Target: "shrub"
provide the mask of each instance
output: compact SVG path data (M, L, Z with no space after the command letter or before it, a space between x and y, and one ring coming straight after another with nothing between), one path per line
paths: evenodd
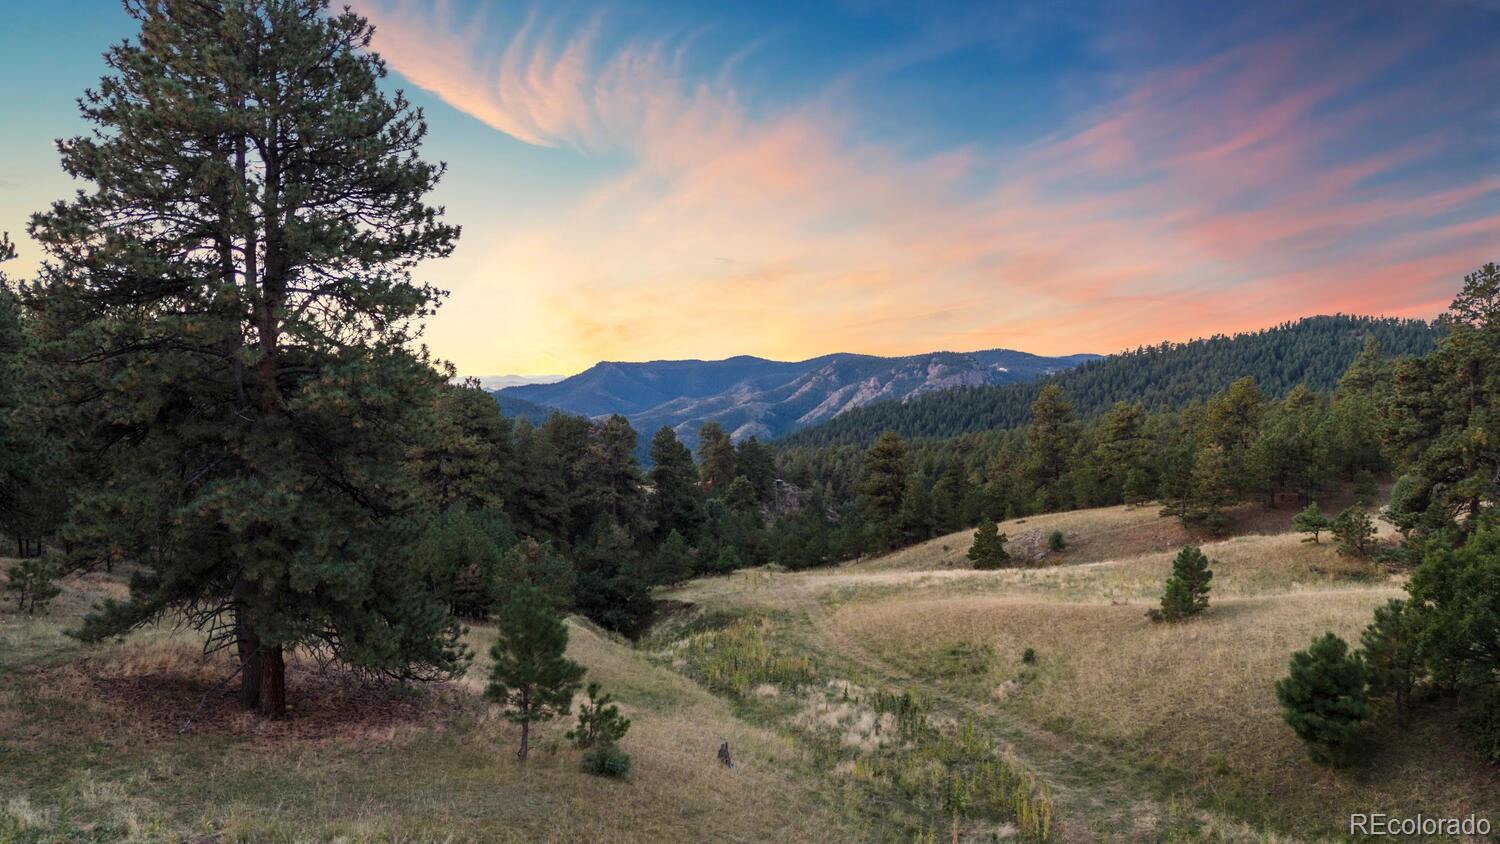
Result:
M1307 508L1300 512L1294 517L1293 524L1294 530L1300 533L1312 534L1303 540L1305 542L1320 543L1320 532L1330 530L1332 526L1332 521L1322 514L1316 503L1310 503Z
M18 611L24 610L29 614L33 614L39 609L46 611L52 600L61 594L62 590L53 582L58 574L56 568L47 557L35 557L23 560L14 566L9 573L6 589L14 594Z
M1061 530L1053 530L1048 537L1048 546L1051 551L1060 552L1066 548L1066 542L1064 534Z
M1353 482L1353 490L1357 503L1366 506L1373 506L1379 494L1378 484L1373 474L1368 470L1361 470L1355 474Z
M620 715L618 707L614 705L612 696L606 693L600 696L600 685L596 682L590 682L587 688L588 700L580 705L577 727L565 735L579 749L586 750L599 745L613 745L623 738L630 725L630 721Z
M1022 657L1022 662L1027 665L1031 665L1035 664L1037 658L1035 650L1029 647L1024 650Z
M1183 548L1174 560L1172 574L1166 582L1161 602L1160 619L1167 621L1179 621L1200 613L1208 607L1208 597L1212 572L1209 568L1209 560L1198 547L1189 545Z
M581 766L584 771L593 775L619 779L623 779L629 775L632 765L631 756L612 744L600 744L586 751L581 760Z
M1311 758L1320 764L1341 763L1362 722L1371 712L1366 696L1366 670L1358 655L1349 653L1347 643L1331 632L1315 640L1308 649L1294 654L1290 662L1288 675L1276 684L1276 695L1283 708L1283 719L1306 744Z
M995 569L1003 566L1011 559L1004 546L1008 539L1005 534L999 533L997 524L992 520L986 519L980 523L975 532L973 544L967 554L975 569Z
M1373 547L1376 530L1370 514L1362 505L1356 504L1343 511L1332 523L1332 531L1335 537L1339 553L1346 556L1368 557Z

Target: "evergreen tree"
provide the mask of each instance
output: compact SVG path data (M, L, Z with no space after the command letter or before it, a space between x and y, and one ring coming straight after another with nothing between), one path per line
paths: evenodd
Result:
M736 475L735 452L729 436L717 422L707 422L700 428L698 452L699 472L703 489L711 495L722 495Z
M587 537L577 549L577 572L576 605L578 610L603 627L628 636L636 636L649 626L655 614L649 572L628 532L607 514L601 514Z
M579 494L593 516L607 515L635 540L647 536L650 532L643 478L635 454L637 435L624 416L615 413L592 431L581 469L582 482Z
M864 479L860 489L861 507L867 528L877 549L886 550L895 547L901 535L900 515L907 483L908 467L905 443L899 435L887 433L866 453L864 463Z
M533 538L526 538L514 544L502 558L499 577L501 593L507 593L518 585L526 585L536 588L546 595L555 609L562 613L575 607L577 576L573 564L556 550L551 543L540 542Z
M1342 512L1332 521L1331 530L1336 540L1339 553L1348 556L1368 557L1372 549L1376 534L1376 528L1368 511L1361 505L1355 504Z
M5 589L14 595L17 610L33 614L40 608L45 612L52 600L61 594L62 590L55 582L58 573L52 560L46 556L37 556L18 561L9 571Z
M598 682L590 682L586 689L587 700L580 704L577 726L566 734L577 749L587 750L598 745L613 746L627 734L631 721L620 715L618 707L614 704L612 694L602 693Z
M546 596L534 588L522 586L514 589L498 615L497 638L490 652L494 664L484 696L506 708L505 718L521 725L521 740L517 755L524 761L528 756L531 724L568 713L571 701L585 673L583 667L565 657L569 632L564 622L553 610Z
M481 621L490 615L501 595L502 560L516 540L504 515L498 511L474 512L460 506L439 515L430 525L413 548L412 563L433 593L441 597L456 616Z
M650 579L656 585L670 585L682 582L692 576L695 562L691 548L682 536L674 530L653 551L653 562Z
M1221 533L1228 528L1228 519L1222 510L1236 498L1232 490L1235 474L1234 460L1222 445L1210 444L1200 450L1193 467L1185 513L1182 520L1186 524L1196 526L1210 533Z
M1062 389L1055 384L1047 384L1031 407L1031 421L1027 429L1026 442L1028 455L1024 473L1034 490L1033 496L1042 511L1058 509L1067 503L1060 483L1068 467L1067 458L1075 432L1073 409Z
M522 420L515 426L516 485L507 509L519 534L543 540L569 542L573 537L571 530L571 511L568 490L569 470L545 433L535 430L528 421Z
M1212 572L1209 568L1210 561L1199 547L1189 545L1183 548L1174 560L1172 573L1167 580L1161 603L1161 618L1167 621L1179 621L1200 613L1208 607Z
M933 512L930 485L920 476L912 475L908 480L902 500L902 504L898 520L901 537L906 544L910 544L924 541L934 536L936 524Z
M1144 466L1150 454L1151 444L1145 435L1145 411L1140 403L1117 402L1101 420L1098 442L1094 450L1094 462L1099 468L1099 483L1102 488L1096 501L1101 505L1127 500L1126 489L1133 474L1144 474ZM1134 504L1143 500L1140 487L1144 479L1137 477Z
M431 487L442 509L462 506L474 510L503 507L515 495L511 487L516 470L512 445L512 422L502 415L495 399L478 387L477 381L470 380L458 385L444 385L435 397L433 412L429 416L431 427L413 452L422 482Z
M1420 529L1454 525L1465 534L1477 529L1482 515L1500 501L1500 311L1494 307L1495 290L1500 284L1500 267L1488 263L1477 272L1466 276L1463 288L1442 319L1448 333L1428 357L1399 360L1393 368L1390 400L1385 404L1383 440L1397 459L1410 483L1420 488L1407 494L1407 503L1421 502L1425 510L1410 521Z
M1143 504L1151 500L1155 494L1154 485L1149 470L1143 467L1137 467L1130 470L1125 479L1122 494L1122 499L1126 504L1137 505Z
M1500 674L1500 527L1486 525L1472 535L1462 547L1455 549L1436 542L1429 545L1408 586L1409 598L1401 614L1410 624L1427 672L1443 687L1469 690L1492 685Z
M1368 685L1367 693L1370 698L1391 698L1397 710L1403 712L1409 708L1412 692L1421 673L1421 668L1412 616L1405 613L1405 602L1393 598L1385 606L1375 608L1373 621L1361 635L1361 655L1366 669Z
M736 476L724 494L724 505L730 512L737 513L759 515L759 498L753 484L743 476Z
M702 499L697 470L690 452L678 439L670 427L664 425L653 437L650 449L652 465L649 476L653 489L651 516L659 542L675 532L681 538L697 539L704 519Z
M998 526L994 520L986 519L981 521L975 532L973 543L967 554L975 569L994 569L1003 567L1009 562L1010 557L1004 546L1007 541L1006 535L998 531Z
M1306 542L1319 543L1321 532L1331 530L1333 522L1323 515L1317 504L1313 502L1295 516L1293 520L1293 527L1296 532L1312 534L1302 541Z
M70 527L76 565L96 564L120 548L142 566L126 602L109 602L88 617L80 634L94 640L126 633L172 612L205 629L223 630L226 615L242 663L242 702L273 718L285 714L284 650L316 646L351 664L404 677L446 676L460 669L459 627L410 571L405 552L431 503L406 460L427 422L441 378L412 346L441 293L409 277L417 261L449 254L458 232L423 201L443 171L415 156L426 130L420 111L380 88L386 67L367 49L373 31L352 12L329 12L326 0L246 0L236 3L131 3L127 7L142 33L105 54L111 72L79 105L97 131L59 144L65 170L93 187L34 216L29 230L51 258L22 298L37 320L38 353L57 375L49 424L90 454Z
M1355 737L1360 724L1372 713L1365 694L1366 677L1364 665L1357 655L1348 653L1348 644L1331 632L1313 642L1309 648L1292 655L1288 676L1277 682L1276 694L1283 708L1284 720L1306 744L1313 759L1321 764L1338 763Z
M1223 471L1234 500L1238 500L1246 490L1255 487L1256 481L1251 453L1252 445L1257 437L1266 401L1254 378L1247 376L1237 380L1224 391L1210 400L1206 406L1204 418L1204 441L1220 451Z
M973 522L966 517L966 503L970 495L969 484L962 463L956 460L949 460L933 486L931 492L931 508L933 521L937 531L945 533L957 529L964 524Z
M767 503L774 499L776 474L774 457L770 448L763 444L755 437L751 436L740 442L736 450L735 464L737 476L746 478L754 489L758 502Z

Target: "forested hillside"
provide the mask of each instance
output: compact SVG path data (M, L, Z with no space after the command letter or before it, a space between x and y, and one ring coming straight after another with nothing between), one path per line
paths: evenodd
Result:
M1063 388L1079 415L1093 418L1120 400L1139 404L1149 410L1176 408L1193 401L1205 401L1240 377L1251 376L1267 395L1283 396L1300 383L1316 391L1331 390L1369 338L1374 338L1385 355L1395 357L1424 354L1432 349L1440 332L1431 324L1416 320L1335 315L1311 317L1254 332L1145 347L1100 359L1037 381L997 386L959 388L923 395L905 402L892 402L855 409L777 440L782 447L872 443L883 431L894 431L907 438L949 437L1024 424L1030 417L1029 409L1047 383Z

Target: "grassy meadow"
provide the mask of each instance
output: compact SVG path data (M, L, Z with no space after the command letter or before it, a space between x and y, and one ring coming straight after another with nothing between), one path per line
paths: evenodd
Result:
M516 760L517 729L481 698L491 630L476 626L468 636L478 657L462 681L412 689L371 684L301 657L290 675L293 711L286 722L263 723L235 709L227 658L203 658L193 631L154 629L122 642L88 649L62 634L94 600L122 593L124 572L72 578L50 612L27 617L7 602L0 618L0 841L1008 841L1340 841L1347 811L1500 814L1500 775L1479 763L1453 730L1455 715L1437 701L1409 724L1378 723L1364 765L1340 772L1314 766L1283 723L1272 689L1291 654L1328 629L1355 641L1374 607L1403 593L1401 577L1286 532L1291 510L1238 512L1240 535L1205 545L1214 571L1211 609L1181 626L1147 620L1185 533L1151 508L1115 508L1037 517L1000 526L1013 537L1028 530L1064 531L1068 547L1031 567L982 572L966 567L967 532L831 569L791 573L773 567L696 580L665 595L675 609L636 646L574 621L569 653L618 698L633 724L625 743L635 766L628 782L586 776L562 736L570 720L545 724L530 762ZM713 755L728 740L738 767L725 770Z

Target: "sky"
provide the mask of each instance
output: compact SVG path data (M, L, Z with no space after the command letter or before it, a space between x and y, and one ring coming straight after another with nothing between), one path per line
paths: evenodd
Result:
M425 335L433 351L469 375L574 373L599 361L758 356L795 360L838 351L890 355L1006 347L1044 354L1105 353L1156 342L1260 328L1307 315L1338 312L1431 318L1446 307L1466 273L1500 256L1500 0L1260 2L891 2L876 0L735 3L448 0L351 0L377 26L374 47L390 64L389 87L405 89L431 125L424 154L449 166L433 199L464 232L452 257L422 265L419 275L451 293ZM79 188L58 169L53 140L84 131L73 100L105 71L100 53L133 29L114 0L55 0L8 9L0 43L0 227L18 240L22 258L8 270L25 276L42 256L23 234L28 214Z

